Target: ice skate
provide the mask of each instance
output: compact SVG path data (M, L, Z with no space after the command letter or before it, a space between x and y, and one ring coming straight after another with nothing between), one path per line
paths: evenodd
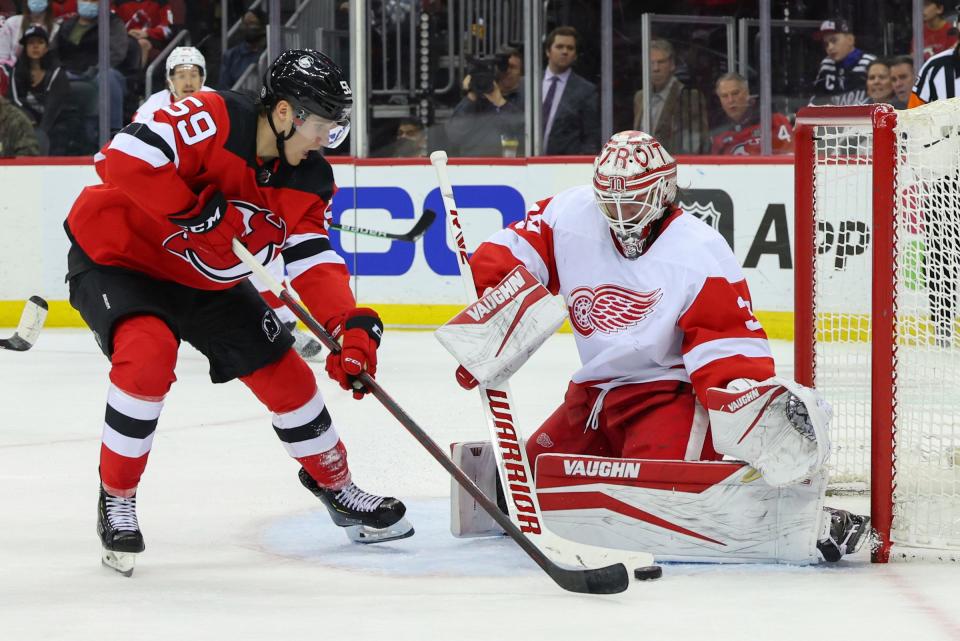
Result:
M343 528L350 539L355 542L369 544L407 538L414 534L414 527L404 518L405 506L400 500L390 497L383 497L365 492L351 482L339 490L330 490L319 486L306 470L301 468L299 477L302 484L325 504L335 525Z
M868 538L870 518L834 508L824 507L824 513L823 531L817 543L817 547L823 559L828 562L838 562L844 555L856 553Z
M97 531L103 545L102 556L102 564L128 577L133 573L136 555L145 549L144 540L137 521L136 508L136 497L124 498L112 496L105 491L101 484L99 499Z
M318 340L308 333L298 329L296 321L292 321L285 324L294 337L294 341L293 349L305 360L317 360L322 350L322 345Z

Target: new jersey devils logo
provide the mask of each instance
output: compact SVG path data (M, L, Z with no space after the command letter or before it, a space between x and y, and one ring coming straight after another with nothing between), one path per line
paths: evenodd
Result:
M230 201L243 215L245 230L241 240L262 265L267 265L278 256L286 237L285 223L282 218L270 211L244 201L232 200ZM209 252L199 252L197 248L196 235L185 231L178 231L164 240L163 244L166 249L189 263L203 275L211 280L224 283L242 280L250 275L251 271L237 257L212 257Z
M596 288L580 287L572 291L570 295L569 314L575 330L583 336L588 337L596 331L604 333L615 333L639 323L651 313L662 297L661 289L645 292L635 292L616 285L605 284Z

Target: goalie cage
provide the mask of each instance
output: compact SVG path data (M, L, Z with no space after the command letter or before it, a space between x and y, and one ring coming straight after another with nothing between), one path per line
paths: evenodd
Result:
M816 386L834 407L829 486L835 491L870 491L872 520L877 534L872 555L874 562L911 558L960 560L960 333L955 312L960 269L960 99L951 99L900 112L885 104L847 107L806 107L797 113L795 166L796 255L795 276L795 371L798 383Z

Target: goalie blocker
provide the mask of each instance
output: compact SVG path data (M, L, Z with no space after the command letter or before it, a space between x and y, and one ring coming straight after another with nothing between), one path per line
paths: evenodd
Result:
M494 387L509 379L529 358L562 324L568 315L565 308L524 266L518 266L498 284L436 331L436 338L482 387Z

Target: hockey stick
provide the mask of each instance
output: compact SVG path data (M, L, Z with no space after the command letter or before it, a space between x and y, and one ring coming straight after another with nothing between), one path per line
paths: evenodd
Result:
M0 348L15 351L28 351L36 342L48 312L48 303L39 296L30 296L24 308L17 329L11 337L6 339L0 339Z
M426 231L435 220L437 214L433 210L427 209L408 232L400 234L336 223L331 223L330 227L339 231L409 242L416 242Z
M590 567L614 563L611 567L623 568L626 563L635 568L653 565L654 557L649 553L618 550L578 543L558 536L548 530L544 524L534 485L534 479L523 441L517 430L509 384L505 382L493 387L479 388L500 478L507 500L510 516L533 541L557 562ZM430 157L436 171L451 233L455 242L459 267L468 303L474 302L478 299L451 183L447 171L447 155L443 150L433 152ZM505 453L509 458L511 471L508 472L504 458Z
M563 568L554 563L538 548L526 538L520 530L452 461L418 424L405 412L369 374L362 372L358 379L383 405L505 531L560 587L572 592L598 594L609 594L621 592L629 586L629 580L625 568L621 565L585 570ZM342 346L312 316L257 260L238 240L233 239L233 251L253 272L313 333L332 353L339 353Z

